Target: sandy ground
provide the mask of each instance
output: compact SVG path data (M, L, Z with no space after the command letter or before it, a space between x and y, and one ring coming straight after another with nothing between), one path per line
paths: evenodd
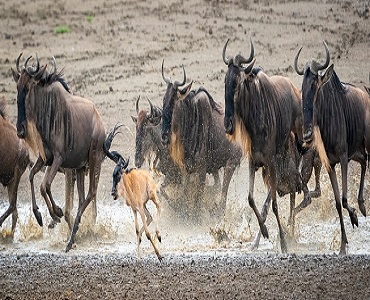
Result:
M185 65L188 81L193 80L193 88L204 86L223 106L225 66L221 56L223 45L229 38L228 55L249 54L249 37L254 41L256 62L269 75L287 75L299 88L302 80L293 70L293 59L302 45L301 61L324 56L323 39L328 43L332 61L341 80L359 86L370 85L370 65L369 56L370 36L369 1L314 0L310 1L179 1L45 1L30 1L0 1L0 93L7 98L11 122L16 122L16 89L10 70L20 52L26 57L38 53L41 62L50 64L51 56L55 56L58 69L64 68L65 78L74 93L94 100L108 132L118 122L125 124L124 133L115 139L112 148L133 159L135 128L130 116L135 114L135 101L138 96L150 98L154 104L161 105L165 87L161 74L161 62L165 60L166 74L174 80L182 80L181 64ZM19 194L19 221L14 237L0 240L0 299L58 299L175 298L245 298L249 296L266 299L310 298L325 299L367 299L370 294L370 220L359 215L359 228L352 229L346 211L344 215L349 244L347 257L336 257L339 247L339 223L327 174L322 174L323 195L297 217L296 237L289 244L289 255L280 255L275 218L272 214L266 220L271 239L262 241L259 250L252 252L250 246L259 226L246 201L248 186L246 172L248 163L245 159L232 179L225 218L219 221L207 215L207 202L204 203L204 222L199 227L189 224L162 199L164 208L161 223L163 264L158 264L146 239L142 244L143 260L137 263L135 234L132 214L122 201L113 202L110 195L113 164L109 160L103 163L98 195L98 218L95 226L88 226L86 217L77 235L77 244L68 254L63 253L69 233L64 221L54 229L40 228L31 214L28 170L22 178ZM359 179L359 165L351 164L349 199L355 209ZM58 175L52 187L58 203L63 207L64 188L63 175ZM260 207L266 193L265 188L257 175L256 198ZM226 231L227 238L218 244L209 228L216 228ZM279 200L279 208L286 222L289 200L285 197ZM38 195L38 202L46 224L50 220L43 199ZM6 210L7 201L5 189L0 189L0 213ZM368 174L365 183L365 200L370 211ZM10 217L1 228L4 235L10 226ZM34 185L39 186L42 179L39 174ZM64 33L60 33L62 26L67 27ZM140 105L147 107L145 100ZM209 201L218 201L213 196Z

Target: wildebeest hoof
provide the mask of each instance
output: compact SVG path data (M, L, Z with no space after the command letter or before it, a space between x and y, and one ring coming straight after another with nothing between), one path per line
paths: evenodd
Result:
M73 243L71 241L67 244L66 248L66 251L64 252L69 252L69 251L72 247Z
M157 256L160 262L162 262L163 258L163 256L159 255Z
M60 218L56 215L55 214L51 214L51 216L54 222L56 223L60 223L61 222Z
M355 209L351 209L353 210L349 211L350 219L351 219L351 223L354 228L355 224L358 228L358 221L357 214Z
M55 227L57 223L53 220L49 223L48 228L52 229L55 228Z
M54 211L56 215L60 218L63 217L63 212L61 208L57 206L56 205L56 209Z
M40 227L41 226L42 228L43 224L42 217L40 212L36 209L37 210L33 210L35 217Z

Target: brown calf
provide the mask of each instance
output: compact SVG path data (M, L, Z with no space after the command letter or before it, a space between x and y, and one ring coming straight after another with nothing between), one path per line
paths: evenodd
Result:
M127 169L129 161L125 159L117 153L114 153L118 156L118 161L113 173L113 180L112 195L115 200L120 197L124 198L126 200L126 204L132 209L134 215L138 246L137 250L139 259L140 259L140 252L139 248L142 234L145 230L146 235L152 245L159 260L161 261L162 257L159 253L158 248L156 247L150 234L148 228L153 219L146 205L149 200L152 200L157 209L156 236L160 243L161 241L161 237L159 233L158 226L159 216L160 218L161 207L157 197L156 190L157 190L155 181L147 170L133 169ZM137 215L139 212L143 225L143 226L139 231L139 225Z

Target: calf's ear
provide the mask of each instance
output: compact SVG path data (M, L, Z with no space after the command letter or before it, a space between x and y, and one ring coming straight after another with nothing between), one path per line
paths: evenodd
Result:
M135 124L137 123L137 117L133 116L131 116L132 119Z

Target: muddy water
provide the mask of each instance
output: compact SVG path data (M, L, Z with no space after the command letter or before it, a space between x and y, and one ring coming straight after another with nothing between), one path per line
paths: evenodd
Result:
M180 211L174 211L173 204L161 198L163 209L160 224L162 242L159 246L163 256L185 253L280 253L279 241L275 217L271 211L266 222L270 235L270 239L262 239L258 250L252 251L251 246L258 229L256 219L246 200L248 188L247 171L248 161L243 161L233 178L230 185L227 209L223 218L213 218L206 209L218 201L219 194L215 194L211 177L208 181L207 192L203 205L201 224L195 225L191 220L185 219ZM98 195L98 217L95 225L91 224L89 207L84 215L77 237L76 244L71 252L78 254L91 253L118 253L137 256L137 245L133 215L122 199L114 201L110 196L110 178L102 177ZM322 173L322 197L313 200L312 204L297 216L294 236L288 235L289 253L304 254L331 254L339 251L340 239L339 219L335 208L328 176ZM64 220L51 230L47 226L39 227L32 213L28 191L21 188L18 206L19 218L14 236L9 236L11 221L9 217L2 227L2 240L0 246L2 252L28 253L32 252L63 253L69 237L68 226ZM348 254L370 254L370 220L359 214L359 227L352 228L348 215L344 210L346 232L349 241ZM59 174L52 187L58 203L63 207L64 189L63 176ZM267 193L258 172L255 197L260 208ZM280 214L286 224L289 211L289 197L283 197L278 200ZM351 205L357 207L355 200L357 196L358 177L351 176L349 196ZM50 223L50 218L43 199L38 195L38 202L45 225ZM143 238L141 252L143 256L153 256L153 252L147 239ZM1 200L0 212L6 209L7 203ZM155 206L149 203L149 210L156 216ZM296 202L301 202L303 195L298 195ZM23 186L27 186L27 179L24 175ZM154 222L149 228L154 235ZM0 197L5 198L6 194L3 190ZM107 169L112 166L105 162ZM36 180L41 181L43 177L39 176ZM366 193L369 180L366 180Z

